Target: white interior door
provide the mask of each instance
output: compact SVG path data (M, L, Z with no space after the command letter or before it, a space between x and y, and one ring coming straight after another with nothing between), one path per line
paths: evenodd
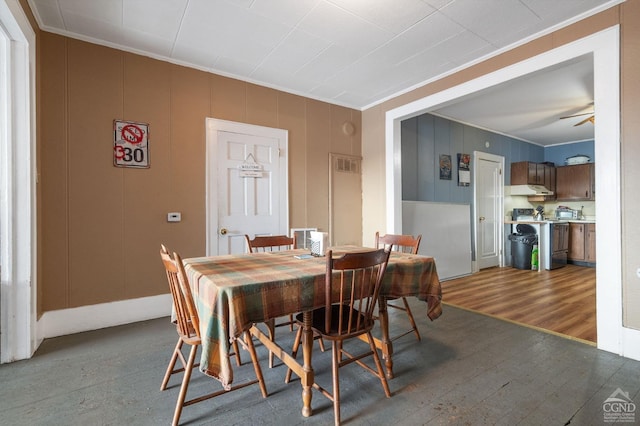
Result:
M211 255L244 253L247 249L244 236L288 234L287 130L283 130L207 118L207 189L208 201L207 224L207 254Z
M504 158L499 156L484 153L474 152L475 162L475 184L474 188L475 198L476 259L477 267L481 269L500 265L502 234L503 223L502 219L503 187L504 183L502 171L504 167Z

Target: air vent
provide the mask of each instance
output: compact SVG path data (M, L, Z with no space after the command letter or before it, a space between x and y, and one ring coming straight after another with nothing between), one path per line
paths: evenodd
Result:
M339 172L360 174L360 160L352 157L346 157L334 156L334 171Z

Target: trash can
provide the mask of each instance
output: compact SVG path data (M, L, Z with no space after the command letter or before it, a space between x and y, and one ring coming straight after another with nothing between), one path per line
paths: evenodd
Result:
M531 262L533 246L538 244L538 239L535 228L529 225L523 224L518 224L516 228L517 232L509 235L509 239L511 242L512 266L518 269L531 270Z

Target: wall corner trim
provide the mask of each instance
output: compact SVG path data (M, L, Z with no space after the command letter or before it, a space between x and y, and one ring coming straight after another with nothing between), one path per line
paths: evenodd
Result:
M48 338L111 327L130 323L158 318L171 315L172 300L171 294L166 294L120 301L45 312L38 322L38 336L40 340Z
M640 330L630 329L632 328L623 327L622 332L622 336L623 342L622 347L624 352L620 354L624 357L629 358L640 361L640 345L636 344L640 341Z

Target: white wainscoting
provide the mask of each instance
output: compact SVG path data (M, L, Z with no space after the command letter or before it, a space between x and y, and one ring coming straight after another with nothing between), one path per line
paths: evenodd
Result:
M418 254L434 257L440 281L472 274L471 249L470 204L459 204L413 201L402 201L402 233L416 235L421 234L422 238Z

